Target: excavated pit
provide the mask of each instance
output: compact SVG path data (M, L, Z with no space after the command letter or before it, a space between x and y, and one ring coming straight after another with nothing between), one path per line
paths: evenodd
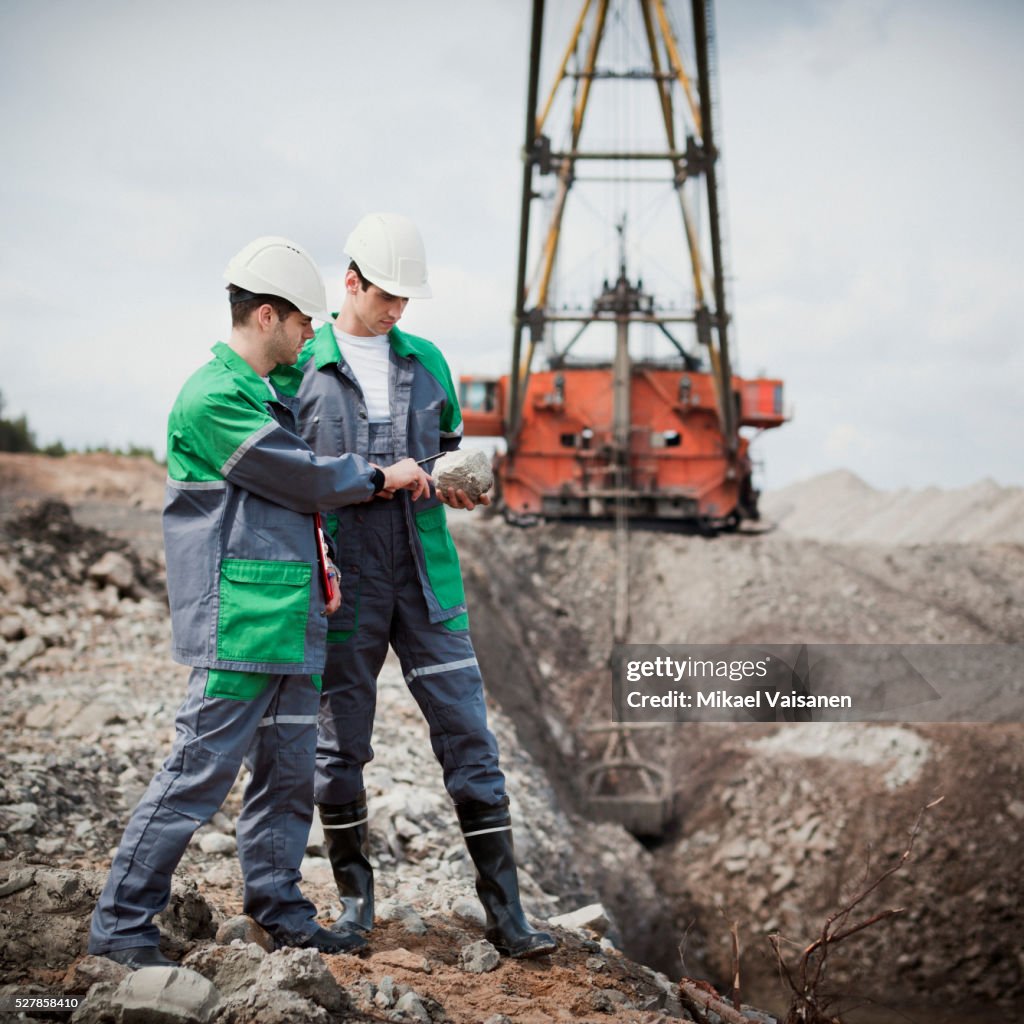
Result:
M735 921L741 937L744 992L756 1004L781 1010L779 974L767 942L772 931L801 946L817 935L827 915L900 856L920 808L940 795L945 800L926 815L909 864L864 902L865 914L899 906L906 910L849 940L830 957L828 988L865 1007L849 1020L885 1020L896 1008L928 1006L933 1021L955 1005L955 1021L1010 1019L1022 1005L1022 929L1020 912L1022 737L1021 725L695 724L671 726L641 742L641 753L671 767L676 813L664 836L648 845L662 905L651 930L630 927L628 878L600 893L618 916L626 951L675 977L682 972L678 948L685 944L685 969L727 984L732 972L730 927ZM631 536L630 641L640 643L997 643L1018 641L1024 632L1024 549L1012 540L938 544L821 542L778 530L757 536L705 537L635 531ZM521 741L546 768L566 805L585 813L582 776L601 751L587 727L611 718L610 658L615 578L614 532L595 526L548 524L523 531L492 517L454 521L468 588L474 635L490 693L515 721Z

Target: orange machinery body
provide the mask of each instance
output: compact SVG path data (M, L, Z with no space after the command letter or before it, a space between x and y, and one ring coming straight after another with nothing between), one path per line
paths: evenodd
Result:
M616 499L624 499L632 517L719 522L756 517L756 494L752 489L748 437L738 436L735 454L731 456L721 429L713 376L707 373L634 364L631 377L630 414L631 424L628 466L621 478L616 465L613 428L613 377L610 367L570 367L533 373L529 379L518 440L513 454L497 456L496 470L502 503L511 515L590 518L615 515ZM508 397L508 376L500 378L461 377L462 408L466 435L502 436ZM784 423L781 380L732 378L739 425L767 429Z

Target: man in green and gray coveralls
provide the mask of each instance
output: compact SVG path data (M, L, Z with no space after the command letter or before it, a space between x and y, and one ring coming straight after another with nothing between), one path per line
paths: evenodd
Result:
M325 604L320 575L337 576L334 564L322 564L314 512L371 500L375 493L407 488L415 499L429 492L428 477L410 458L382 470L357 454L319 458L295 432L294 394L303 375L293 365L312 333L311 318L326 320L324 282L307 252L283 238L265 236L236 254L225 271L232 313L231 341L213 346L214 357L186 382L170 414L167 451L168 479L163 521L175 660L192 666L186 699L177 715L174 747L129 820L92 919L88 950L131 967L171 964L158 948L160 935L152 920L168 903L172 875L193 833L220 808L244 760L251 773L236 831L245 884L244 908L280 945L347 953L366 944L358 933L319 927L314 906L299 891L300 867L312 818L316 723L329 613L339 606L338 592Z
M368 856L368 819L362 767L370 760L377 677L391 644L398 654L407 684L429 724L431 741L477 872L477 891L486 912L486 936L505 956L535 957L556 949L554 938L529 926L521 907L504 776L499 768L497 742L487 726L482 680L471 638L458 556L446 524L446 506L471 510L475 505L464 492L391 494L387 490L366 505L337 509L328 519L328 528L336 537L343 596L342 608L331 617L317 753L315 797L342 906L339 927L368 931L373 925L373 872ZM425 253L418 230L407 218L390 213L365 216L347 239L345 251L352 261L345 277L346 300L335 322L323 325L303 355L304 380L299 390L299 431L320 457L352 452L377 463L410 457L430 463L430 457L460 447L462 418L448 365L436 345L395 327L410 298L430 297Z

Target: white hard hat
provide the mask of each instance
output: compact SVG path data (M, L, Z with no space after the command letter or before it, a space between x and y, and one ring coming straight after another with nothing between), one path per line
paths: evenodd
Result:
M248 244L229 261L223 276L226 281L255 295L270 295L288 300L304 314L320 321L334 322L326 308L326 296L324 282L320 271L310 255L300 245L278 236L263 236Z
M411 220L400 214L368 214L361 219L346 240L344 251L358 266L363 276L386 292L396 296L408 298L431 298L432 292L427 280L427 266L424 246L419 231Z

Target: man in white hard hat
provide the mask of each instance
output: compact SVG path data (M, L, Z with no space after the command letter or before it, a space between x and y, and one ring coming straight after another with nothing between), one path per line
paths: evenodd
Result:
M367 505L335 509L326 522L337 543L343 595L342 607L331 616L318 742L315 796L343 909L339 925L368 931L373 925L373 872L368 857L368 819L362 767L370 760L377 676L391 644L398 654L409 687L429 724L430 738L477 872L477 890L487 914L486 937L505 955L533 958L557 948L551 936L530 927L521 907L504 776L499 768L497 744L487 725L482 681L470 634L458 556L447 527L445 506L471 510L475 504L462 492L389 495L387 490ZM410 219L394 214L372 214L360 220L344 246L351 262L345 277L345 300L336 321L322 326L301 359L305 375L300 391L299 431L321 457L351 451L375 463L410 457L420 461L459 448L463 421L448 365L436 345L395 327L411 298L430 298L425 251L418 231Z
M315 513L368 500L376 493L407 489L414 498L428 493L428 477L410 458L382 470L354 453L325 459L314 454L295 432L294 393L303 376L293 365L312 332L311 319L327 319L321 273L305 250L284 238L264 237L248 245L233 258L225 271L233 319L230 341L214 345L214 358L187 380L169 416L167 456L168 476L163 522L175 659L192 667L185 702L178 711L173 749L130 818L91 922L89 950L131 967L172 964L159 950L160 935L152 919L168 903L172 875L195 830L218 811L244 760L251 773L235 833L245 882L244 911L270 933L279 946L309 947L330 953L355 951L366 943L357 933L319 927L314 906L299 891L300 866L312 818L316 724L328 615L340 606L336 568L323 550Z

